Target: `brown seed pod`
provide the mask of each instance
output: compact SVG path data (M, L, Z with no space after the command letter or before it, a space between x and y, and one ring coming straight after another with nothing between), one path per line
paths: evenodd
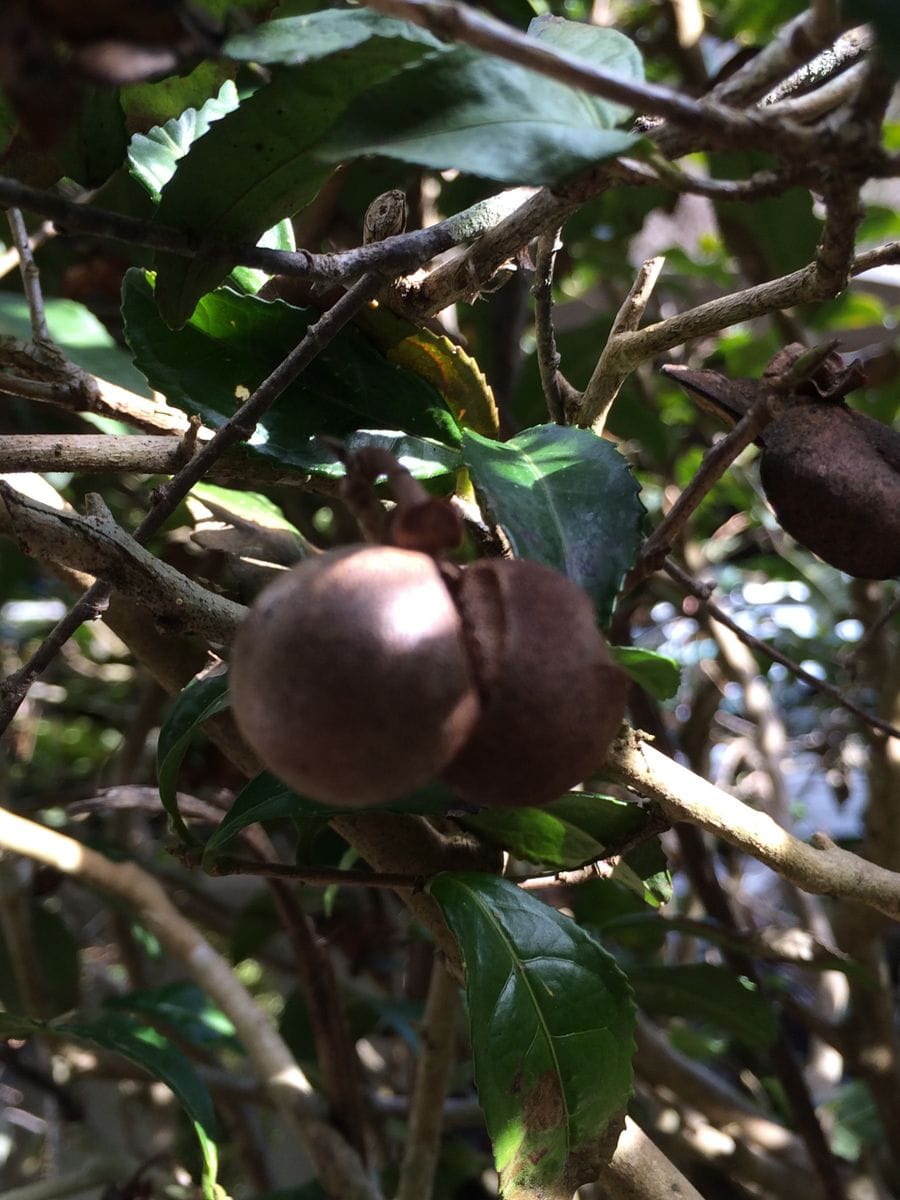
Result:
M762 486L782 527L802 544L832 565L855 577L881 579L900 575L900 433L841 403L801 403L791 406L767 425L761 438L764 447L760 467Z
M515 806L546 803L591 774L601 763L623 717L626 682L595 625L592 605L586 595L565 577L545 567L525 561L484 560L461 570L443 572L427 554L382 546L336 550L302 563L261 593L237 636L231 659L231 700L239 728L268 768L297 791L323 803L359 808L394 800L438 774L469 803Z
M386 547L350 547L308 559L263 590L241 627L233 647L230 671L231 704L239 728L267 768L299 792L324 804L363 807L389 801L426 782L458 751L473 726L480 706L467 662L460 618L435 562L425 554Z
M540 564L523 560L482 560L463 570L456 594L482 695L482 713L469 740L441 777L468 802L494 806L541 805L593 774L602 762L624 718L627 681L597 629L592 604L585 593L564 576Z

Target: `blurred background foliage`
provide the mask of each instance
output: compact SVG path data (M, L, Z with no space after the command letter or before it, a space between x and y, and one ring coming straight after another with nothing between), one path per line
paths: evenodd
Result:
M852 716L769 660L744 655L660 574L619 606L613 639L669 654L682 668L679 691L655 717L694 768L753 803L771 803L751 684L762 677L781 738L777 754L790 817L804 834L821 827L848 845L858 839L872 781L868 734ZM810 261L820 227L818 208L805 190L738 207L656 189L619 187L588 203L565 224L555 280L555 324L564 373L584 388L639 264L657 254L667 257L645 324ZM848 581L781 532L762 497L751 448L704 500L679 551L692 571L715 576L720 602L739 624L874 711L886 686L877 649L856 650L862 633L892 605L892 586ZM101 788L154 787L154 741L169 701L105 624L83 626L32 691L15 725L1 769L4 803L60 826ZM45 877L25 905L47 1017L104 997L168 986L182 991L147 1001L153 1018L207 1065L228 1052L228 1030L207 1030L212 1051L186 1023L203 1001L168 976L151 936L93 898ZM62 176L70 192L124 213L147 216L152 204L123 164L128 138L209 99L228 76L244 91L254 85L252 72L210 62L160 82L84 90L63 141L36 150L17 141L15 114L0 96L0 145L4 172L43 186ZM316 1071L305 1008L289 984L291 969L270 895L256 881L197 878L166 855L163 817L149 806L100 816L87 808L81 836L112 854L133 853L169 881L185 911L215 931L263 1006L279 1013L284 1034L311 1076ZM900 270L883 268L858 278L836 300L745 323L680 348L666 359L755 379L784 342L838 340L840 351L864 356L872 379L850 402L885 423L897 420ZM423 972L383 894L343 890L303 897L341 961L354 1035L364 1041L374 1079L402 1077L423 1000ZM797 0L709 0L702 39L688 50L678 41L673 5L664 0L497 1L484 8L522 28L543 11L615 27L636 40L651 78L697 94L728 65L764 45L803 5ZM86 237L52 238L33 223L52 333L71 358L103 377L147 394L123 341L119 297L124 270L152 262L146 250ZM693 474L720 427L659 372L663 359L631 374L613 408L607 431L635 467L651 525ZM491 382L507 435L548 420L534 354L529 262L524 258L503 287L448 315L450 326ZM358 246L365 207L381 190L404 188L414 223L450 215L498 189L486 181L366 159L338 172L295 223L297 244L315 250ZM0 668L7 673L26 660L70 600L70 590L5 540L0 542ZM697 939L624 920L644 907L624 885L599 881L577 893L577 919L604 932L632 964L685 961ZM690 1020L690 1002L670 998L682 1051L760 1089L776 1090L767 1069L724 1019ZM833 1150L853 1163L884 1150L885 1134L861 1080L844 1079L827 1099ZM246 1099L226 1099L226 1153L242 1164L238 1195L269 1193L286 1174L289 1146L269 1147L267 1163L253 1153L257 1117L245 1127ZM51 475L46 480L80 511L87 493L99 490L122 526L133 529L143 515L150 483L143 475ZM461 1199L493 1194L484 1137L469 1132L447 1141L436 1196ZM267 493L302 534L324 547L348 539L348 517L332 497L283 487ZM0 409L0 434L117 431L115 422L7 397ZM0 1128L0 1159L26 1179L38 1170L46 1126L29 1115L41 1087L10 1103L18 1114ZM243 782L215 748L200 736L186 753L178 788L203 799L231 795ZM734 900L758 924L784 919L769 873L725 856L720 864ZM164 1147L177 1161L196 1166L186 1124L146 1089L135 1100L147 1129L123 1141ZM900 237L900 183L867 184L858 250ZM156 554L190 573L214 574L216 563L190 540L194 518L184 506L151 545ZM349 866L353 855L337 835L310 821L277 831L307 862ZM0 336L28 338L28 318L12 256L0 246ZM240 27L274 13L315 11L314 3L204 0L197 6ZM766 160L696 154L688 162L694 172L745 175ZM98 1061L69 1054L68 1079L115 1077L116 1067L101 1054ZM16 1007L16 969L0 964L4 1005ZM815 984L796 969L782 985L809 999ZM709 1197L747 1194L714 1171ZM676 900L689 912L693 903L675 861ZM884 129L888 146L900 146L900 108ZM192 1191L189 1176L175 1172L168 1193ZM317 1184L288 1192L292 1200L315 1200ZM463 1096L469 1084L461 1065L455 1085ZM885 631L900 632L896 612Z

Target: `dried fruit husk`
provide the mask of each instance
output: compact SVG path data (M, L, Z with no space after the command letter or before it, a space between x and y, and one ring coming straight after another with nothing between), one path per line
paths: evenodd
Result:
M869 417L840 403L799 403L785 410L767 426L761 440L764 446L760 469L762 486L782 527L802 544L839 570L860 578L883 579L900 575L900 433Z
M587 595L566 577L542 565L524 560L481 560L465 568L455 589L482 701L481 716L463 748L440 777L465 801L486 806L524 806L545 804L586 779L600 767L624 717L627 682L596 626L593 607Z
M479 704L468 663L459 615L434 559L422 553L380 546L344 548L303 562L263 591L241 626L232 650L230 680L233 711L239 728L269 770L301 794L327 805L358 808L395 800L434 777L461 747L477 719Z

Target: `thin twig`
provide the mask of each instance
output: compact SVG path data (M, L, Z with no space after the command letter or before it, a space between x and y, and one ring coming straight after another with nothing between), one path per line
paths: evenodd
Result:
M305 1149L326 1191L348 1200L380 1200L381 1194L351 1146L323 1117L321 1101L287 1047L271 1019L239 981L232 967L178 910L159 882L132 862L116 863L65 835L0 809L0 847L51 867L87 885L108 893L136 909L143 923L232 1021L248 1058L282 1116Z
M12 247L0 254L0 279L19 267L21 259L15 246ZM51 223L46 220L28 239L32 252L37 249L55 236L55 232Z
M192 258L200 256L209 261L252 266L273 274L284 274L320 282L347 283L372 270L389 276L411 271L459 243L477 238L496 225L524 202L534 189L516 188L492 196L437 224L339 253L315 254L305 250L289 252L250 245L209 240L200 235L160 225L153 220L136 218L71 201L53 192L37 189L0 175L0 206L14 205L52 219L61 233L85 233Z
M576 391L560 372L560 355L557 348L552 315L552 286L556 256L561 246L559 239L560 228L542 233L538 238L535 256L535 272L532 290L535 300L535 320L536 354L543 390L549 414L554 422L564 426L567 422L566 414L568 406L577 395Z
M638 560L623 584L623 591L627 593L659 568L686 524L704 498L737 458L756 438L772 417L769 394L765 392L755 400L750 409L725 436L721 437L705 455L696 473L663 520L646 540L641 548Z
M644 262L615 318L606 343L583 395L577 415L578 425L590 427L599 435L603 433L610 408L628 372L617 372L612 365L615 361L617 339L623 334L637 329L665 262L665 257L659 256Z
M27 472L124 472L148 475L173 475L183 466L187 456L184 440L173 436L137 435L114 437L104 434L51 434L19 435L11 434L0 438L0 476ZM320 492L335 488L337 481L328 477L316 477L258 454L248 447L236 446L225 453L205 476L206 480L223 484L287 485L304 488L313 487Z
M410 1106L408 1132L395 1200L419 1200L431 1196L441 1139L444 1103L454 1058L456 1025L459 1008L458 986L439 956L434 957L421 1035L421 1048L418 1059L414 1088Z
M809 673L797 663L768 643L747 632L709 598L715 586L700 583L670 558L663 565L667 574L688 592L697 598L711 617L731 630L750 648L783 665L794 675L808 686L833 700L837 704L851 712L873 728L891 737L900 738L900 730L887 721L863 709L837 688Z
M153 507L134 532L134 540L141 545L155 534L187 493L226 450L251 436L259 420L284 390L331 341L383 284L382 276L372 272L356 282L306 333L296 348L283 360L234 415L155 496ZM31 685L82 623L97 618L108 603L111 587L99 579L56 625L27 662L0 685L0 734L5 731Z
M10 207L7 212L7 216L14 244L18 253L20 273L29 310L33 339L37 344L46 344L51 342L50 334L47 325L39 272L33 256L28 234L21 211L18 207Z
M212 861L210 872L216 876L239 875L251 875L292 881L305 886L326 887L335 886L366 887L380 889L412 891L422 891L427 881L425 876L417 875L295 865L269 861L260 861L230 856L217 856Z

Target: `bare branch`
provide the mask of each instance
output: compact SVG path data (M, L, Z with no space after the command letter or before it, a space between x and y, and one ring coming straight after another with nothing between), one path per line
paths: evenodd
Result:
M623 590L627 593L660 566L687 522L710 490L743 451L755 441L760 432L772 418L771 396L764 391L729 433L717 441L706 453L698 470L665 517L641 547L638 561L623 583Z
M443 1123L443 1110L455 1048L455 1033L459 1008L458 985L439 957L435 955L421 1033L422 1044L419 1056L409 1116L409 1127L395 1200L419 1200L432 1194Z
M874 729L895 738L900 738L900 730L885 720L863 709L838 689L808 672L797 663L768 643L747 632L709 598L714 586L701 584L670 558L665 563L666 573L700 601L706 611L712 618L728 628L742 641L752 649L781 664L811 688L825 695L858 717Z
M190 453L181 438L170 436L143 436L111 437L105 434L39 435L6 435L0 439L0 475L27 472L128 472L147 475L174 474L181 469ZM248 447L237 446L225 452L204 477L209 481L222 484L283 485L314 489L319 492L328 492L336 483L327 477L314 477L261 456Z
M779 827L769 816L754 809L706 781L658 751L634 731L625 730L615 742L603 767L607 776L658 802L671 821L685 821L699 826L764 863L805 891L854 899L896 919L900 916L900 876L838 847L823 834L816 834L808 845Z
M243 606L205 589L145 549L117 525L98 495L89 496L90 511L85 517L52 508L29 498L0 480L0 498L5 506L5 530L26 552L49 561L57 561L106 580L112 587L139 602L169 632L196 632L215 642L229 643L246 611Z
M614 320L609 336L583 395L577 415L578 425L590 427L599 435L603 433L609 410L628 372L618 372L611 366L616 356L616 340L622 333L637 330L666 259L660 256L644 262Z
M115 863L71 838L0 809L0 844L6 850L45 864L89 886L99 888L136 909L146 926L232 1021L246 1053L281 1116L298 1137L314 1165L326 1190L351 1200L380 1200L380 1193L350 1145L323 1118L321 1103L267 1014L239 982L230 963L223 959L173 904L160 883L133 863Z
M535 257L535 275L532 289L535 299L535 319L536 353L543 390L550 417L558 424L563 425L567 423L566 413L569 406L577 399L578 393L560 372L560 356L557 348L552 316L552 285L556 255L561 247L559 240L560 229L554 229L541 234L537 241Z
M51 340L46 321L39 271L33 257L32 250L22 213L17 207L12 207L6 212L14 244L18 254L20 271L25 295L28 304L33 338L37 344L49 344Z

